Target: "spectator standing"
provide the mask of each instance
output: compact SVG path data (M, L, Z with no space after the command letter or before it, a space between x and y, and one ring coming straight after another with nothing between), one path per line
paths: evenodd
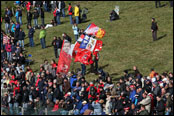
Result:
M41 7L41 18L42 26L45 26L44 19L44 11Z
M38 27L38 20L39 14L37 10L35 9L33 14L34 24L35 28Z
M16 16L16 22L19 22L19 12L16 8L15 18Z
M157 40L157 31L158 29L157 22L155 22L155 18L152 18L152 23L151 27L152 33L153 41Z
M56 8L56 17L57 25L60 25L61 24L60 19L60 9Z
M57 25L56 13L56 9L57 11L56 7L54 11L53 10L54 21Z
M54 48L55 57L58 58L58 50L59 42L56 36L55 35L53 39L55 40L52 41L52 45Z
M68 9L70 21L70 24L73 24L72 16L73 12L72 7L70 2L68 8Z
M61 7L62 17L66 18L65 17L66 15L65 14L65 2L63 1L61 1Z
M18 11L19 15L18 13L19 17L19 22L21 26L22 24L22 11L19 7L18 9Z
M158 8L158 4L160 8L161 6L161 5L160 1L155 1L155 7Z
M46 48L46 43L45 39L46 35L46 29L45 31L44 26L41 26L40 36L39 34L39 36L42 47L42 49Z
M9 33L10 25L10 19L6 13L4 20L5 20L5 31L7 35Z
M78 5L75 6L74 15L76 20L76 24L79 24L79 20L80 12Z
M157 100L157 104L156 108L157 112L157 115L164 115L165 111L164 101L163 100L159 94L156 98Z
M34 47L34 42L33 38L35 30L30 26L32 25L29 25L29 30L28 35L29 39L30 47Z
M25 33L22 29L21 27L19 33L19 38L18 38L20 46L21 47L24 49L24 43Z
M27 29L30 24L31 26L32 14L28 9L27 12Z
M73 24L72 28L74 32L75 40L77 41L78 40L79 32L79 28L78 28L76 23L74 23L74 26Z
M7 53L7 60L10 61L12 60L12 54L11 56L12 49L12 45L11 47L10 41L8 41L5 47L5 49Z

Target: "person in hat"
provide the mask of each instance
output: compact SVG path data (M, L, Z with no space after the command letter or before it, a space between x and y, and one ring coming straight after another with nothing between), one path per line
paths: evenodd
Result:
M152 33L153 41L157 40L157 34L158 26L156 21L155 23L155 18L152 18L152 22L151 29Z
M136 92L135 87L134 85L130 85L131 92L130 93L129 98L133 104L134 100L135 102L135 96Z
M82 104L83 106L81 110L80 111L81 116L85 111L86 109L87 111L88 107L87 101L83 101Z

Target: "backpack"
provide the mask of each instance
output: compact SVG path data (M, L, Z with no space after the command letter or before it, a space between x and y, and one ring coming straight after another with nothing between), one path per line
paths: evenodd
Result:
M94 86L91 86L90 89L90 95L94 96L96 91L95 90Z

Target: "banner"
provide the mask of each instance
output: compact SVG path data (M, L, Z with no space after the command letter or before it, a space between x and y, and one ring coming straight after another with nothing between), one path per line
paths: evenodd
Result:
M105 34L105 30L102 29L97 26L93 23L89 25L88 25L87 29L83 32L86 33L88 35L96 36L98 38L103 38Z
M71 43L69 41L65 40L63 40L63 43L59 58L58 64L57 71L56 73L65 74L67 74L70 68L71 61L72 59L72 50L73 50L71 46Z
M96 44L96 39L92 39L94 38L87 36L89 35L85 35L84 40L83 38L81 45L80 43L80 48L89 50L89 51L93 52L94 49Z
M90 59L92 59L91 55L91 51L90 51L86 49L82 49L77 52L77 53L74 61L76 62L80 62L86 65L87 65L91 64L89 63Z

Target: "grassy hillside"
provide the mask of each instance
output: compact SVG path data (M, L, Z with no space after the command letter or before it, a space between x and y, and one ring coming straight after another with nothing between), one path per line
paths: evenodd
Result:
M169 2L164 1L160 4L166 5L161 8L155 8L155 1L89 1L78 2L76 3L80 3L82 9L85 7L89 9L89 13L87 15L89 21L78 25L78 27L85 29L92 21L101 28L105 29L106 33L104 38L102 38L104 45L102 50L100 54L99 66L104 67L104 71L109 72L114 79L112 80L116 80L122 75L123 70L132 68L135 64L143 75L148 75L152 66L157 72L161 73L164 71L173 71L173 8L169 8ZM32 54L35 62L31 67L37 72L41 63L43 63L44 59L48 59L49 61L54 58L57 62L59 60L55 58L53 48L51 45L54 36L61 36L64 31L73 38L73 43L75 40L73 33L72 28L69 22L69 17L61 18L62 25L47 29L46 45L49 47L45 49L41 49L39 38L39 30L36 30L34 37L36 47L32 48L26 46L27 54ZM151 18L155 17L159 27L158 36L162 38L152 43L152 36L150 27L151 25ZM117 4L120 8L120 19L112 22L108 21L110 11L115 8ZM52 13L45 12L45 23L50 23L50 21L53 17ZM22 27L28 35L28 31L26 28L26 24L27 22L25 16L27 12L23 12L23 25ZM80 63L76 63L72 62L71 66L71 70L74 70L76 68L80 68ZM86 75L87 81L95 78L98 76L91 74ZM29 40L27 37L25 40L25 44L29 44ZM3 30L5 28L4 23L1 26ZM72 2L72 6L74 6L76 2L74 2ZM5 7L5 5L2 5L1 9ZM41 21L39 17L39 24L41 24ZM87 69L91 67L88 65Z

